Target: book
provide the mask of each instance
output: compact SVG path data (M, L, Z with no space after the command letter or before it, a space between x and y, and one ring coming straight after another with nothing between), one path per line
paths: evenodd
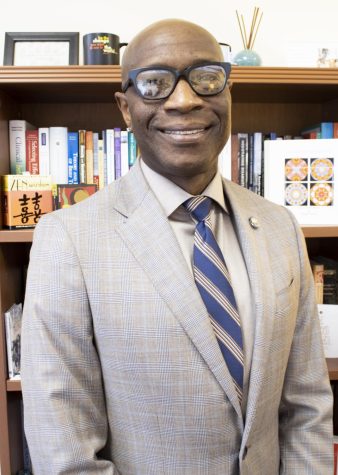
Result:
M315 285L315 290L316 300L317 304L323 304L324 286L323 277L324 269L324 265L313 262L311 262L311 266Z
M105 180L104 184L110 184L115 178L115 157L114 144L115 136L114 129L106 129L103 134L104 138L104 166L104 170Z
M31 175L3 175L1 178L1 196L3 223L4 227L9 229L30 228L35 226L43 214L49 213L53 209L51 176Z
M74 204L78 203L93 194L98 190L97 185L93 184L66 184L64 185L57 185L57 199L56 208L58 209L71 207Z
M99 139L99 135L97 132L93 132L93 183L97 185L99 189Z
M19 379L20 377L21 346L21 333L22 311L22 303L18 304L13 304L4 314L5 323L6 343L7 352L8 374L9 379Z
M78 132L79 136L79 183L85 183L86 181L86 163L85 142L85 138L86 130L82 129L81 128Z
M334 475L338 475L338 436L335 435L333 438L334 440Z
M230 180L231 178L231 169L232 165L231 156L231 146L232 144L230 136L226 143L219 155L218 160L218 168L221 174L221 175Z
M26 172L26 131L35 129L34 125L31 124L25 120L9 120L9 141L10 163L10 168L11 174L21 174Z
M126 130L121 130L121 176L124 176L129 170L128 146L128 131Z
M334 123L332 122L322 122L301 130L301 135L303 138L310 139L330 139L334 138Z
M114 153L115 173L115 180L121 177L121 128L115 127L114 130Z
M85 134L85 151L86 173L86 181L84 181L88 184L93 184L94 182L94 168L93 159L94 161L93 154L93 131L87 130Z
M338 347L337 343L338 339L338 305L324 305L320 304L322 305L318 305L318 311L321 330L323 345L324 353L326 358L338 358Z
M39 157L39 173L45 176L50 174L50 164L49 141L49 127L42 127L38 129L39 143L39 151L38 149Z
M68 184L79 184L79 136L78 132L68 132Z
M50 151L50 171L52 178L52 182L56 184L63 184L68 183L68 131L67 127L49 127Z
M293 213L300 225L338 225L338 187L336 183L338 172L338 139L306 140L270 140L264 142L264 196L269 200L286 207Z
M133 166L136 161L137 157L137 144L135 136L133 132L129 130L128 131L128 155L129 169Z
M26 130L25 134L26 140L26 170L29 174L34 175L39 175L39 133L37 128L33 130Z

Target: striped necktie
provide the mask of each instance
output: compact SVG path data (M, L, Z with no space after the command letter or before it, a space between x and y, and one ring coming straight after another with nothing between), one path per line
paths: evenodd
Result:
M193 265L195 281L207 310L222 353L231 375L240 401L242 400L243 380L243 347L240 320L229 274L221 251L212 232L210 219L211 211L211 199L203 196L197 196L187 200L183 204L196 224L194 240Z

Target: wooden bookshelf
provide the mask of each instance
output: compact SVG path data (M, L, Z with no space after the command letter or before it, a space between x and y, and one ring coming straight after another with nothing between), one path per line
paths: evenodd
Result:
M121 71L119 66L18 67L13 66L0 66L0 174L9 173L8 119L24 118L37 127L66 125L71 130L85 129L98 130L124 125L113 95L121 87ZM232 84L232 132L275 131L279 134L298 134L301 129L313 123L338 120L338 69L255 67L233 67L231 78ZM22 468L21 415L21 381L7 381L4 329L3 323L0 327L0 475L10 475ZM23 301L22 266L28 263L33 230L21 230L9 231L0 229L0 309L2 314L15 302ZM320 252L338 260L338 226L302 227L310 255ZM337 381L338 359L328 361L331 380Z

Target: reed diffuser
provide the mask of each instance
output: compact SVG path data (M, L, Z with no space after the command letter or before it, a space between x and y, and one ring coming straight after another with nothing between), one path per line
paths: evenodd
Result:
M258 31L260 26L263 14L258 7L255 7L252 18L250 27L249 34L247 34L247 30L245 26L243 14L240 15L236 9L236 14L241 36L242 41L244 49L237 53L233 60L235 64L239 65L248 66L257 66L261 65L261 59L257 53L253 49Z

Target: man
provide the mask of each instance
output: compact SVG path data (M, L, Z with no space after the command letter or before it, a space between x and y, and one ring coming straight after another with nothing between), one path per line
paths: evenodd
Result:
M301 232L285 208L279 207L221 178L217 170L218 156L230 134L231 104L228 79L230 70L215 39L205 29L185 21L166 20L151 25L132 40L123 56L122 91L115 94L127 126L134 130L142 156L125 177L80 204L44 217L36 228L29 271L23 323L22 376L26 433L36 474L91 473L129 475L332 475L331 393L322 349L311 273ZM204 205L211 207L211 214L200 217Z

